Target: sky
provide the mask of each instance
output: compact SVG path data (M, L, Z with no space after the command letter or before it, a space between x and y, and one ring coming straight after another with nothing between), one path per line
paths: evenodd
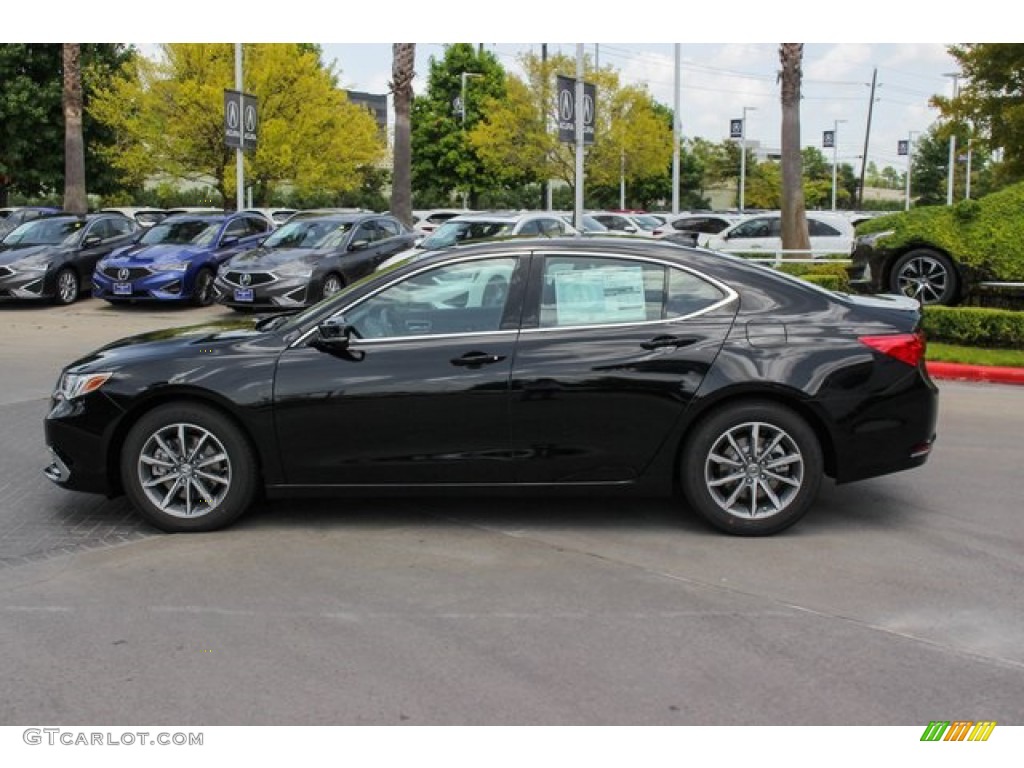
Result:
M837 130L839 161L859 166L864 147L872 72L879 72L867 157L880 167L905 168L905 159L897 156L897 142L913 131L926 131L939 116L927 103L934 94L950 95L956 63L947 52L948 43L991 40L1000 30L998 20L1007 16L996 0L975 0L967 13L923 12L918 5L868 0L845 4L789 0L731 0L727 3L650 0L630 5L524 0L509 2L470 0L395 0L386 4L297 0L273 6L252 0L247 4L218 5L198 0L177 0L173 8L155 12L130 0L95 0L87 6L74 0L48 0L47 23L41 28L37 11L25 3L6 9L0 41L38 41L41 32L54 42L70 38L94 42L130 42L149 54L162 42L316 42L322 46L326 63L335 63L343 87L376 93L387 93L393 40L417 41L416 92L426 89L430 56L441 58L445 42L482 42L510 72L517 73L520 53L539 50L543 38L578 37L602 65L614 65L623 83L646 84L655 98L670 107L674 104L674 45L681 44L680 108L683 134L718 141L728 137L729 122L748 110L747 137L769 148L779 148L780 121L777 40L805 40L801 143L821 148L824 130ZM575 55L575 43L548 43L550 50Z

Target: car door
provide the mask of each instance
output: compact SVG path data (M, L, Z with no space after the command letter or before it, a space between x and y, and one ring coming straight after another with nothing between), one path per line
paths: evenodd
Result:
M131 221L119 215L116 220L111 217L99 218L89 223L82 234L79 247L73 258L77 269L85 282L90 280L97 262L117 248L130 242L135 229Z
M827 223L812 217L808 217L807 221L811 248L816 256L831 253L849 255L852 251L853 239L852 235L846 236L836 228Z
M406 232L403 226L397 220L385 217L376 220L376 224L379 231L380 240L375 243L376 251L374 258L374 269L387 259L412 246L414 238L411 233Z
M772 255L780 246L780 230L779 225L780 219L776 217L755 217L735 226L724 238L724 242L719 246L721 250L731 253L760 253L764 255ZM764 254L765 250L770 253Z
M211 257L214 264L218 266L233 256L249 249L256 247L264 236L269 225L264 221L254 216L237 216L227 223L220 235L217 248ZM259 229L260 225L264 229Z
M375 220L366 220L356 226L348 241L347 249L342 256L342 263L347 280L351 282L371 273L386 257L381 255L384 234Z
M521 332L511 376L510 416L512 449L517 457L516 480L523 483L629 482L639 478L690 403L730 330L738 305L735 292L720 283L683 267L648 259L577 254L537 254L534 261Z
M370 485L503 483L513 479L509 450L508 392L521 309L524 261L507 254L424 267L341 310L331 321L352 330L348 349L333 353L315 345L316 329L280 356L273 395L277 432L288 483L304 485Z

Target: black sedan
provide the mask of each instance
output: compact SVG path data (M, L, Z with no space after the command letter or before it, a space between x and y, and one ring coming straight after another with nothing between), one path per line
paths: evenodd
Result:
M129 496L142 515L164 531L201 531L225 526L247 509L258 494L521 491L669 494L680 488L692 509L726 532L750 535L772 534L796 522L811 507L824 474L842 483L919 466L926 461L935 437L938 392L926 373L918 303L904 297L853 297L829 292L740 259L655 241L575 238L494 242L450 250L376 275L301 313L153 333L115 342L64 369L44 425L52 460L45 473L64 488Z
M295 216L269 236L259 248L237 255L221 266L214 285L218 302L239 310L254 308L299 308L311 305L370 273L384 260L413 246L418 236L392 216L360 213L325 213Z
M120 214L90 214L85 216L59 215L39 218L21 225L8 234L0 243L0 298L29 299L50 299L58 304L72 304L90 284L96 262L117 248L130 244L136 238L139 227L134 221Z

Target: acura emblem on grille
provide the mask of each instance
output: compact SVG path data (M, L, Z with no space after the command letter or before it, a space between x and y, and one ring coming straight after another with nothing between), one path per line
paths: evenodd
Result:
M119 280L123 281L127 281L130 276L130 270L126 268L122 268L118 270L117 276Z
M244 286L250 285L252 281L252 275L249 273L242 273L239 279L239 283Z

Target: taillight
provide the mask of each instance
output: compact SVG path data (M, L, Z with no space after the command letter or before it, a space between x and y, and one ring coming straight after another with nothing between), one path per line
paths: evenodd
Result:
M916 367L924 358L926 350L926 341L923 331L912 334L899 334L876 336L863 336L858 338L860 342L884 354Z

